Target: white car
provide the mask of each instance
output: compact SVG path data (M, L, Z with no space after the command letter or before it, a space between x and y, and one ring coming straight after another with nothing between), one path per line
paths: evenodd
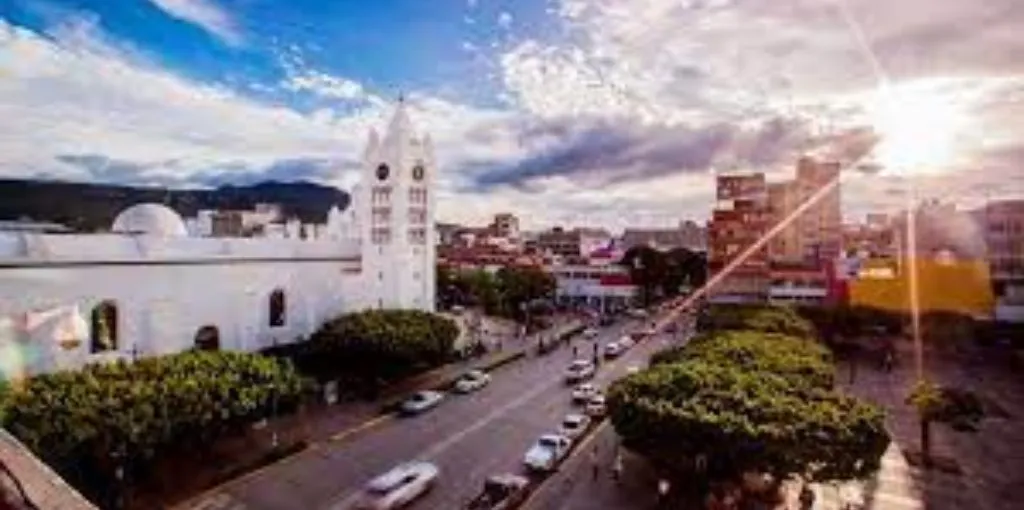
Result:
M591 421L589 416L582 414L569 414L564 418L560 428L560 434L574 440L582 436L589 426Z
M527 468L536 471L551 471L568 454L572 442L570 438L561 435L553 434L547 434L540 437L537 441L527 452L524 458L524 462Z
M613 358L617 357L623 353L625 349L620 342L614 341L605 345L604 354L606 358Z
M599 331L597 329L593 328L588 328L583 331L583 332L582 336L586 339L592 339L598 336L599 336Z
M572 384L593 377L595 372L594 364L588 360L574 360L566 370L565 375L566 382Z
M360 510L385 510L396 509L407 505L427 492L436 482L439 475L439 469L433 464L426 462L410 462L399 465L369 482L354 507Z
M444 396L442 393L435 391L420 391L415 393L407 399L401 403L401 413L408 415L413 415L422 413L438 405L442 400Z
M601 417L605 415L607 411L605 395L600 394L594 394L587 402L585 406L585 412L588 416L595 417Z
M631 348L636 345L636 341L631 336L627 335L620 338L617 342L623 349L627 349Z
M583 403L589 400L595 395L599 394L600 390L592 384L588 383L584 383L579 385L572 390L572 398L573 402Z
M490 382L490 375L480 370L472 370L462 375L455 383L454 386L455 390L461 393L468 393L482 388Z

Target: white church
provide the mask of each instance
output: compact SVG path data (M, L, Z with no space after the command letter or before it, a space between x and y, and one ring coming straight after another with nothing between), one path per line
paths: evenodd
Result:
M107 234L60 234L19 231L0 232L0 375L5 378L80 367L91 362L170 354L193 348L253 351L275 345L293 342L314 332L325 321L347 312L371 308L433 309L435 281L435 162L430 137L416 137L404 104L400 103L383 138L371 129L359 181L346 212L333 208L322 228L308 230L316 234L247 238L220 238L191 236L184 220L171 209L159 204L135 204L119 214Z

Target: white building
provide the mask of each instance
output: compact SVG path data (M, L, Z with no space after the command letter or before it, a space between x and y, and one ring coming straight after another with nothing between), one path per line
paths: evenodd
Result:
M326 227L306 229L306 236L298 235L303 225L287 224L279 235L259 238L215 238L190 236L183 220L173 210L157 204L139 204L126 209L115 220L110 234L57 234L29 231L0 232L0 371L4 377L78 367L85 363L116 358L169 354L195 347L252 351L308 336L324 321L346 312L369 308L398 308L433 309L435 276L434 161L430 140L415 137L403 104L399 106L382 140L371 130L359 186L354 190L352 205L347 211L330 210Z
M553 275L556 281L556 300L559 305L587 308L604 311L621 310L633 305L637 292L637 287L631 282L628 270L616 264L590 265L560 265L547 266L546 271Z

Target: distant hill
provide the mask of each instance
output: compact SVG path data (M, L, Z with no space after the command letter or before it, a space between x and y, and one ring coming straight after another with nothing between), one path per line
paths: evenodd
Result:
M344 210L350 202L349 194L339 189L307 182L286 183L273 181L259 183L249 186L224 186L214 189L172 189L135 187L116 185L33 180L0 179L0 220L26 219L58 222L79 231L100 231L108 229L119 212L134 204L148 202L162 203L172 208L184 217L194 216L201 209L252 209L256 203L274 203L280 205L286 217L296 217L305 222L323 223L332 204Z

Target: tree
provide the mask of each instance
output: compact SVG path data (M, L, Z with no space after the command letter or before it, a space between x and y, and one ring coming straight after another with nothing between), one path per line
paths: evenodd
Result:
M926 468L932 464L931 451L931 425L936 422L949 424L957 431L976 431L985 413L980 397L968 390L938 386L931 381L923 380L916 383L907 399L908 403L914 406L918 413L922 463Z
M296 407L303 392L303 381L289 363L250 353L193 351L164 357L144 358L131 364L122 362L90 365L76 372L59 372L32 377L9 394L3 424L28 447L94 501L114 481L114 469L122 466L129 473L154 458L184 450L201 450L216 438L239 431L247 425L279 411L286 412Z
M657 296L659 290L663 288L666 275L666 265L664 253L648 246L641 245L633 247L626 251L619 264L629 269L631 280L639 287L641 302L648 307Z
M458 326L451 320L439 315L415 310L369 310L343 315L327 322L316 331L297 356L296 362L301 370L321 379L344 377L354 382L374 386L441 365L451 359L454 342L459 333Z
M665 271L662 281L662 291L665 295L672 296L678 295L682 287L697 288L703 285L706 280L706 261L701 254L682 247L669 250L663 255Z
M624 445L647 457L655 466L681 483L693 479L735 480L747 473L769 473L777 483L795 475L818 481L842 480L862 477L876 470L889 441L884 426L884 414L879 408L833 391L834 369L829 351L810 338L737 329L713 331L693 340L686 346L665 351L653 357L650 369L616 381L609 390L609 416Z
M806 338L813 338L816 332L814 327L811 323L800 316L793 308L775 305L712 305L701 319L700 324L701 329L717 331L726 330L752 330L770 333L777 333Z
M537 267L503 267L495 274L503 306L504 315L518 319L522 319L527 306L535 306L535 302L548 299L552 296L556 288L556 281L552 275Z

